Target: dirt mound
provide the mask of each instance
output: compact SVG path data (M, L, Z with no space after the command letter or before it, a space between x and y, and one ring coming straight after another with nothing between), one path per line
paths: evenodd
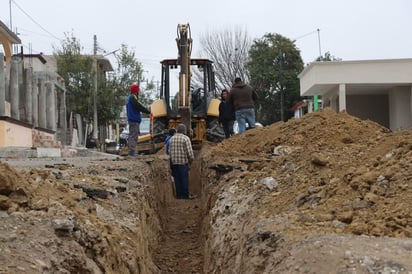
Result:
M284 123L277 123L261 129L254 129L218 144L204 154L204 166L214 171L204 171L211 180L205 184L205 193L210 193L211 199L208 204L216 204L211 210L210 225L213 229L207 234L210 250L206 253L221 257L227 265L239 264L243 259L250 266L255 258L263 266L247 268L252 272L270 264L265 256L258 256L252 252L240 259L238 255L241 251L250 248L256 252L281 252L281 242L288 242L289 249L295 243L311 237L327 234L337 234L408 238L412 237L412 213L411 209L412 191L410 185L412 177L412 131L401 131L393 133L373 122L361 120L344 113L336 113L327 109ZM210 267L209 271L221 267L213 258L208 258L204 264ZM229 242L234 252L224 252L230 248L216 243ZM278 264L288 251L284 254L278 254L278 261L273 263ZM227 172L215 167L226 167ZM263 251L255 246L264 245ZM248 241L244 240L242 235L249 237Z
M157 244L156 238L160 227L144 190L150 178L150 170L144 162L126 164L122 161L96 161L92 163L80 163L76 166L62 162L31 169L26 168L18 170L10 167L5 163L0 163L0 273L149 273L157 271L149 255L150 243Z
M230 165L242 163L244 170L241 175L245 184L238 187L247 187L266 178L273 178L273 185L272 193L280 193L273 203L277 214L294 209L299 209L299 216L305 215L314 222L336 220L345 223L343 231L358 234L381 236L411 237L412 212L408 210L412 196L412 191L408 185L412 177L412 136L410 131L391 132L375 123L358 119L345 113L338 113L328 110L323 110L286 123L279 123L260 129L255 129L221 143L205 154L207 161ZM263 182L260 187L265 191L271 188Z

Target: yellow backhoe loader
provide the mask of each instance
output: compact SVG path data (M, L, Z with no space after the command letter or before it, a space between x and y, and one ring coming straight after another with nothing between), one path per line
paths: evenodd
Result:
M204 141L218 142L224 139L224 133L218 122L220 101L215 88L214 70L212 61L204 58L191 58L192 41L189 24L179 24L177 28L177 37L178 57L175 59L166 59L161 61L161 72L160 95L158 100L154 101L151 105L151 135L139 136L137 150L144 153L153 153L163 147L169 128L177 128L178 123L183 123L190 131L190 135L194 149L199 149Z

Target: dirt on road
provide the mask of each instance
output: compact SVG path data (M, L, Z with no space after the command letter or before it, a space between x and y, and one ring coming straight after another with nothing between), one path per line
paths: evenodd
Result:
M358 119L345 113L338 114L326 109L297 119L251 130L217 144L204 144L191 169L191 192L196 198L192 200L174 200L167 157L163 151L135 159L106 157L62 159L2 159L0 165L0 273L412 273L412 130L391 132L375 123Z

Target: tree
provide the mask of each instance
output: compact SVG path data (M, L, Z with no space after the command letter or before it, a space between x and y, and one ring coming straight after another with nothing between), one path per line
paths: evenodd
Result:
M342 59L340 58L338 58L332 55L331 54L328 50L323 56L319 56L316 60L317 61L342 61Z
M250 59L248 66L251 78L251 84L255 89L258 95L258 101L256 102L257 116L257 121L266 124L270 124L274 122L289 119L293 114L288 111L294 104L300 100L299 81L297 76L303 69L303 62L299 51L293 41L279 34L274 34L268 33L261 38L254 41L249 52Z
M200 43L203 47L201 53L205 55L214 62L216 83L216 87L220 90L231 87L233 82L236 77L240 77L245 81L249 81L249 73L247 69L248 54L252 41L252 39L248 36L247 31L239 27L235 27L233 30L229 29L226 29L220 32L207 33L201 36Z
M62 41L61 48L54 49L55 53L54 54L56 61L58 74L63 77L66 87L66 106L69 113L71 112L81 114L88 122L92 120L93 116L92 101L92 77L91 73L93 60L91 56L86 56L81 54L82 48L79 41L72 34L70 35L66 34L66 38Z
M68 112L79 113L88 124L93 120L93 89L92 66L94 56L81 54L83 49L78 39L71 35L66 34L66 38L62 41L61 48L56 48L54 54L57 62L58 72L64 79L66 84L66 104ZM98 125L104 125L118 120L126 102L126 97L129 93L129 86L134 82L141 83L146 80L146 85L141 90L155 90L154 84L143 78L143 68L136 58L134 52L130 50L127 45L121 44L120 54L115 54L117 62L117 67L114 72L103 74L98 66L98 81L97 98L98 120ZM151 92L141 92L140 98L148 104L151 100ZM104 58L104 56L98 55L98 58Z
M126 98L129 93L129 88L132 83L138 83L140 87L142 92L140 92L139 97L144 104L148 105L152 102L154 98L153 93L157 90L152 78L149 82L149 79L144 78L143 74L144 70L142 65L137 59L134 52L128 48L127 44L122 44L120 49L120 53L114 55L117 62L117 67L114 73L111 78L111 82L112 88L115 92L123 101L123 105L125 104Z

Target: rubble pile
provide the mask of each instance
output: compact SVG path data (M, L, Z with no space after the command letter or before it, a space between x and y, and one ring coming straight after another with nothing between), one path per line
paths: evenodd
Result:
M155 273L156 269L149 252L157 243L157 235L160 229L158 218L150 204L150 197L146 196L146 186L150 182L146 176L151 172L144 163L134 163L134 167L122 165L120 161L105 161L107 162L81 163L77 166L65 163L47 164L42 167L17 169L11 167L6 163L0 163L0 273ZM136 168L141 171L136 173Z
M388 260L391 256L405 268L405 262L411 270L412 254L406 250L412 247L412 210L412 130L393 132L373 122L358 119L345 113L337 113L327 109L284 123L277 123L264 128L251 130L220 143L203 154L204 194L204 206L210 214L203 227L211 227L205 234L206 244L205 266L206 272L220 271L234 273L285 273L298 273L308 271L315 273L334 273L338 267L345 272L354 267L345 256L345 252L370 246L369 250L360 252L364 257L377 252L376 260ZM294 249L306 250L312 248L309 243L317 243L317 251L332 243L339 252L335 254L334 260L324 254L306 253L305 258L289 254ZM325 269L315 262L315 268L281 268L282 263L292 259L305 260L325 263ZM217 170L216 166L230 167L228 172ZM393 252L401 252L402 256L393 256ZM381 241L379 248L371 248Z

